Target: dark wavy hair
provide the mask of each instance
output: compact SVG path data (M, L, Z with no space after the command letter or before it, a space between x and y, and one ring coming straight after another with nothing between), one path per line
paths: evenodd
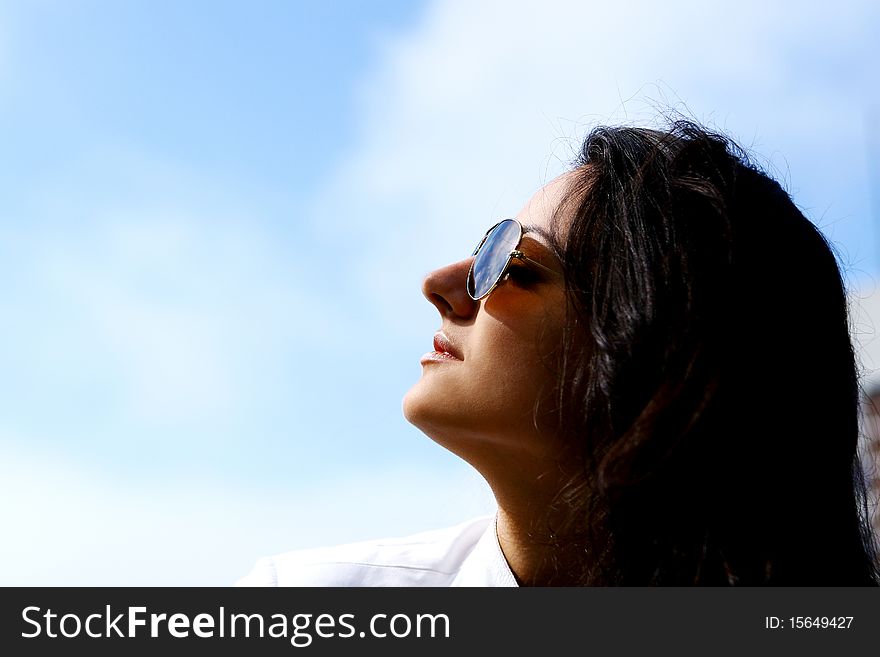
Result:
M553 502L569 520L550 529L556 545L576 546L583 567L567 579L586 585L878 585L877 548L868 525L864 482L857 454L859 387L842 276L830 244L773 179L759 170L731 140L688 121L677 121L666 130L620 127L598 127L588 135L571 176L570 190L553 219L567 288L568 318L558 365L557 422L584 467Z

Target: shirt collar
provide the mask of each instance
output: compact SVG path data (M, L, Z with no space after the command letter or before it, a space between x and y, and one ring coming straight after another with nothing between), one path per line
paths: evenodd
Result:
M518 584L501 549L497 534L497 513L464 561L450 586L455 587L517 587Z

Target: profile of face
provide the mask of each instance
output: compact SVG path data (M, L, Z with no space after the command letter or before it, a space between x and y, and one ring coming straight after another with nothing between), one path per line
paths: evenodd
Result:
M530 478L538 477L559 458L560 446L552 427L536 420L535 405L552 391L556 383L553 354L559 347L565 312L565 297L561 275L554 276L531 263L513 259L507 273L489 295L475 302L468 294L465 280L474 257L468 257L428 273L422 284L423 295L439 310L441 322L432 351L422 356L423 375L404 397L403 410L406 419L440 444L473 465L489 481L499 472ZM560 264L548 240L555 211L568 188L565 174L540 189L515 217L523 225L523 236L518 249L528 258L560 274Z

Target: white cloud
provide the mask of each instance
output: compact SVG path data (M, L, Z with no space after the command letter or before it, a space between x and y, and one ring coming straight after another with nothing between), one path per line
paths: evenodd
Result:
M70 165L78 170L77 180L44 181L30 207L32 219L7 226L10 238L20 232L22 249L1 267L17 278L21 294L0 301L5 317L13 318L6 330L8 341L0 347L20 361L28 373L22 383L38 395L41 389L104 388L115 411L137 422L177 423L234 418L260 390L253 383L290 355L331 346L339 339L342 323L333 301L310 283L312 253L307 249L293 258L276 232L283 230L279 209L249 205L245 195L187 170L119 147L93 153Z
M494 503L483 482L466 465L452 472L438 472L430 468L379 468L355 475L343 473L325 478L320 485L274 488L252 486L244 492L217 478L173 479L162 483L118 479L90 468L56 460L51 455L5 445L0 471L0 522L6 538L0 545L0 584L32 586L152 586L229 585L249 571L258 557L293 549L392 536L455 524L465 518L490 512Z
M649 122L657 116L653 101L664 103L728 130L783 172L790 170L798 200L818 217L833 220L832 236L858 243L854 236L865 230L868 205L864 158L863 115L870 103L880 103L875 75L880 59L873 44L880 27L880 8L868 1L838 3L833 9L790 1L771 3L754 0L723 6L688 0L610 3L553 1L534 3L457 0L432 3L414 30L384 44L379 66L360 84L362 127L359 140L314 202L315 221L329 234L353 239L362 250L350 263L362 279L362 293L379 305L385 317L422 316L425 330L434 325L417 294L418 278L432 267L464 255L493 219L515 213L536 188L564 169L586 128L598 122ZM389 321L386 329L403 335L411 326Z

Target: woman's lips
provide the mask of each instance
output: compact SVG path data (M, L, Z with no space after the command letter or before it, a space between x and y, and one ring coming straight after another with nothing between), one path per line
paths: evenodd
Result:
M441 332L437 332L434 336L433 341L434 351L426 353L421 360L422 363L429 361L462 361L463 359L458 351L449 340L447 336Z

